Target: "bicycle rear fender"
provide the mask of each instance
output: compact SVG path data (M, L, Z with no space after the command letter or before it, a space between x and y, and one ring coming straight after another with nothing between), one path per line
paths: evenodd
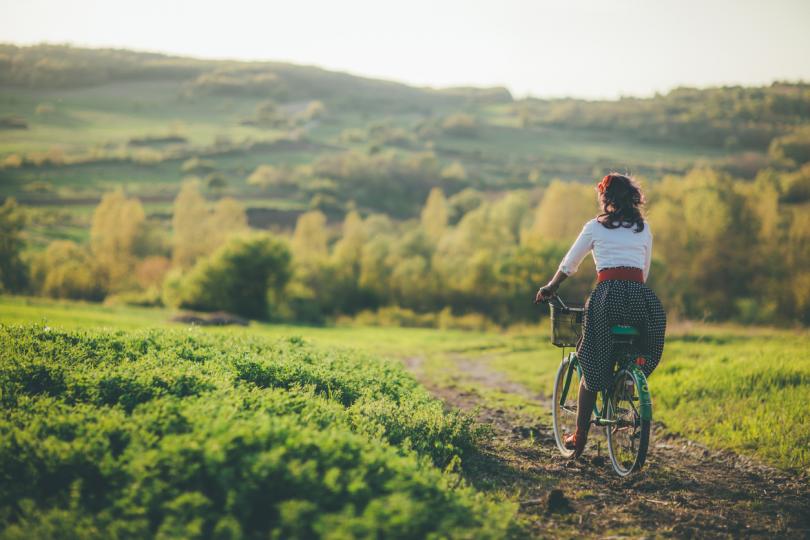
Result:
M628 368L633 375L638 393L639 401L639 414L643 420L652 421L652 405L651 396L646 378L644 374L639 367L635 365L628 366Z

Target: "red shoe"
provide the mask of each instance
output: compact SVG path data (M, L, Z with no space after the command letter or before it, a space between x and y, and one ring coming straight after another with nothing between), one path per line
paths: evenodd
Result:
M564 443L564 447L570 450L574 450L574 454L572 455L572 459L576 459L583 453L585 445L587 441L587 436L580 436L579 433L574 433L569 435L564 436L563 443Z

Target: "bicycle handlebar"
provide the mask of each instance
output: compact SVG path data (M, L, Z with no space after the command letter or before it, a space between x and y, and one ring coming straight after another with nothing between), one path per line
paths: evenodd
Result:
M542 299L539 303L554 303L556 307L557 307L567 311L568 307L562 299L556 292L553 295L546 299Z

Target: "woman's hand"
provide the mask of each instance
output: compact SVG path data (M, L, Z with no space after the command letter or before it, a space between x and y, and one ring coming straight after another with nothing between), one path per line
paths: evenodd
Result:
M557 286L547 285L540 288L537 293L535 299L535 305L550 298L553 297L556 292Z

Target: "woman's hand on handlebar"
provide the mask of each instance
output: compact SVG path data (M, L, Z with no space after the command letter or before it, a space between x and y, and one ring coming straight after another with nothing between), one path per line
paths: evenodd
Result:
M545 286L540 288L537 293L535 299L535 304L548 300L554 297L559 286L568 276L560 270L558 270L550 282Z
M534 303L537 304L546 301L555 296L557 287L547 285L540 288L536 294Z

